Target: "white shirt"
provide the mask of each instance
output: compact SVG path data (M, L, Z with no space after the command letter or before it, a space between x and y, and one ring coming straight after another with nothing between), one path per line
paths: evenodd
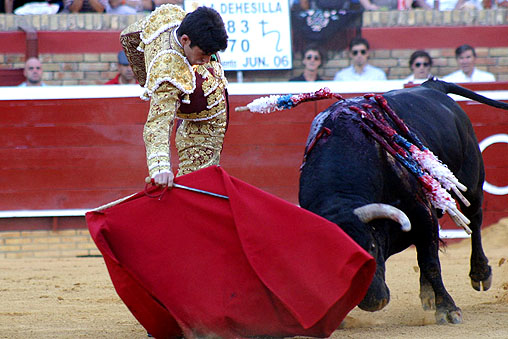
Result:
M414 74L411 74L411 75L407 77L404 79L405 83L409 83L420 84L428 80L428 78L422 79L416 79L414 78ZM429 77L432 77L432 75L429 75Z
M442 80L450 82L466 83L469 82L496 82L495 76L491 73L474 68L470 78L461 70L456 71L450 74L443 77Z
M458 0L439 0L439 10L442 11L449 11L454 10ZM472 9L472 8L481 9L483 8L480 1L478 0L469 0L465 2L464 6L467 8ZM431 7L429 8L434 8L434 0L427 0L425 2Z
M24 82L19 85L17 86L20 87L28 87L26 82ZM42 81L40 86L48 86L43 82ZM32 87L38 87L36 86L29 86Z
M336 73L335 78L334 76L334 81L354 81L377 80L386 80L386 76L383 70L379 68L367 64L364 68L363 73L359 74L355 72L354 66L352 65Z

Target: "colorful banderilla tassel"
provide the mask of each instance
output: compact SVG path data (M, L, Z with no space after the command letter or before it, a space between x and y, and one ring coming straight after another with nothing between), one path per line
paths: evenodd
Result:
M332 93L329 88L325 87L315 92L295 94L265 96L254 100L245 106L236 107L234 111L248 111L256 113L270 113L275 111L279 111L292 108L303 102L320 100L324 99L335 98L339 100L344 100L343 97L338 94Z
M353 111L357 113L362 119L360 126L372 137L390 154L412 173L416 176L426 193L427 197L434 207L447 212L457 225L463 228L470 235L472 230L467 226L470 222L458 209L454 199L447 191L451 189L467 207L469 203L459 190L465 191L466 187L460 183L450 170L427 148L422 144L418 138L405 124L389 106L385 98L379 95L368 94L364 97L369 100L373 97L384 113L390 118L406 137L401 136L387 121L383 115L370 104L362 104L363 109L353 106L348 107Z

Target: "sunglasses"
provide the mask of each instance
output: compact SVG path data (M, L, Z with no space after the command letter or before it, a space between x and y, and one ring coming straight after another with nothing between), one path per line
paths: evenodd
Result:
M357 56L359 52L360 53L363 55L364 55L368 52L367 51L363 49L361 50L353 50L352 53L353 56Z
M315 60L320 60L320 57L317 55L307 55L305 58L305 59L310 60L314 59Z
M417 62L413 65L417 68L422 67L420 66L426 67L430 66L430 63L425 63L427 62L423 63Z

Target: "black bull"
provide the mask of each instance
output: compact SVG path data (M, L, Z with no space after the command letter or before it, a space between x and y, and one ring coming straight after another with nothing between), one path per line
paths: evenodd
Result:
M301 170L299 200L301 206L337 224L376 259L377 270L366 296L359 305L362 310L375 311L383 308L389 302L389 290L385 283L385 259L415 244L420 272L420 296L424 309L436 308L437 323L462 323L462 313L446 290L442 280L438 253L440 241L438 219L443 214L431 206L415 176L392 157L367 133L359 127L362 119L351 107L374 101L358 97L337 102L318 115L314 120L307 144L305 159ZM459 202L461 211L471 220L472 246L470 276L473 288L486 290L490 287L492 276L491 270L481 244L481 234L484 169L481 153L469 118L456 102L445 94L454 93L497 107L508 109L508 104L488 99L456 85L439 81L429 80L421 86L389 92L383 95L389 105L405 123L419 138L455 175L468 188L464 194L471 204L468 208ZM356 208L373 203L389 204L403 211L411 222L412 229L406 233L392 220L384 219L363 223L353 212Z

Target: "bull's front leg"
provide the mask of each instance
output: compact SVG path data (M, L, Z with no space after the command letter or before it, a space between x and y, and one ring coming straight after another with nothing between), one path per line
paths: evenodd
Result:
M425 305L432 307L432 298L428 296L430 285L434 293L434 301L436 310L435 315L437 324L453 323L454 324L462 323L462 312L455 304L452 298L446 290L442 280L441 269L438 254L438 249L437 240L433 240L430 244L422 245L416 245L417 249L418 263L423 276L420 280L421 284L423 281L423 286L421 286L421 296L423 290L423 296L422 303L425 309Z

